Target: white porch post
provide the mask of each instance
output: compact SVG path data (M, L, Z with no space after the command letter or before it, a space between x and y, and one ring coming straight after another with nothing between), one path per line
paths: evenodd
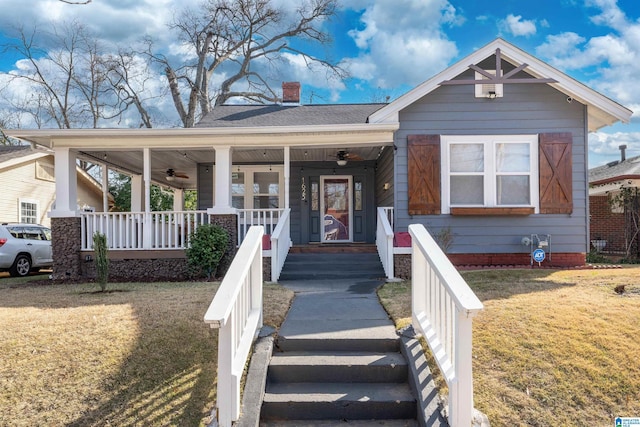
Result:
M68 148L54 148L55 170L55 180L56 198L55 207L49 214L49 218L54 218L75 217L77 213L77 186L76 163L76 154Z
M232 158L232 148L229 146L217 146L215 149L215 183L216 185L215 190L214 207L208 209L208 213L215 215L235 214L236 210L232 208L231 200L231 180Z
M144 208L145 216L145 225L143 235L143 247L146 249L151 249L152 245L152 238L153 226L150 212L151 212L150 188L151 186L151 165L150 148L143 148L143 175L145 195L145 204Z
M144 211L143 202L144 186L143 175L131 175L131 194L130 198L131 206L131 212L140 212Z
M103 179L102 180L103 205L103 212L109 212L109 201L108 197L109 185L108 175L109 173L109 169L107 164L101 165L102 175Z
M174 189L173 208L174 211L184 211L184 190L182 189Z
M284 192L285 190L284 197L285 197L284 204L285 204L284 208L286 209L290 207L290 188L289 190L290 184L290 147L286 146L284 149Z

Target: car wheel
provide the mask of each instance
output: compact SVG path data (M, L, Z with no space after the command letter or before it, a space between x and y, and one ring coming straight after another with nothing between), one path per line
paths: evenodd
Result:
M23 277L28 275L31 269L31 261L29 257L25 255L21 254L16 257L16 259L10 269L10 275L14 277Z

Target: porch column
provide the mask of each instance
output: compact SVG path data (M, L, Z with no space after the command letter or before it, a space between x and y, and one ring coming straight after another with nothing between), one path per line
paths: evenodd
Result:
M289 189L290 185L290 147L286 146L284 149L284 206L285 210L290 207L290 193Z
M109 188L109 183L108 179L109 169L107 164L101 165L102 174L103 180L102 178L103 208L103 212L109 212L109 200L108 196Z
M215 150L215 183L216 185L215 190L214 207L207 210L209 214L217 215L236 214L236 210L232 207L231 200L231 180L232 158L232 148L229 146L218 146L214 148Z
M237 233L238 221L236 209L232 208L231 181L232 159L232 148L229 146L215 146L215 186L214 207L206 209L212 224L218 225L226 230L229 236L229 240L226 253L221 260L219 265L217 274L221 276L225 274L237 250Z
M77 212L77 185L76 162L76 154L68 148L54 148L55 170L55 182L56 198L55 207L50 211L49 218L71 217L75 217Z
M131 207L131 212L140 212L144 211L143 204L144 184L142 175L131 175L131 192L130 199Z
M173 211L184 211L184 190L182 189L174 189L173 207Z
M152 245L153 225L150 213L151 211L151 202L150 198L151 190L151 165L150 148L143 148L143 174L145 197L144 211L145 213L145 225L143 235L143 247L146 249L151 249Z
M81 277L81 251L82 245L81 218L77 211L77 187L76 154L68 148L54 148L55 166L55 184L56 194L55 207L48 213L51 220L53 261L53 278L58 280L65 279L70 279L74 280Z

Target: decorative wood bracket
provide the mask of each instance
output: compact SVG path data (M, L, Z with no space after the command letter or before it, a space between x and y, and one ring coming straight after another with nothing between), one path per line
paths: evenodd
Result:
M497 84L524 83L528 84L533 83L557 83L557 80L549 78L510 78L527 67L529 65L525 63L503 75L502 70L501 50L498 48L495 53L496 59L496 76L482 69L474 64L469 65L469 68L479 73L488 79L479 80L475 79L471 80L467 79L453 79L440 82L439 85L456 85Z

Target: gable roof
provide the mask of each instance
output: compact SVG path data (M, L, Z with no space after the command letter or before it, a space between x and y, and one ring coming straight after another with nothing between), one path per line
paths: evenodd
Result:
M234 104L217 106L200 121L196 127L202 128L225 127L289 126L329 125L352 124L363 124L367 122L370 115L387 104L366 104L286 105L244 105Z
M608 182L626 179L636 179L640 178L640 156L636 156L622 161L614 161L602 166L596 167L589 170L589 184L603 184Z
M470 65L479 63L495 54L498 48L501 53L501 58L516 67L526 64L527 67L524 71L536 78L553 79L556 83L546 83L575 100L587 105L589 131L595 131L602 127L610 125L618 121L628 122L632 114L631 110L592 89L502 39L498 38L459 61L455 64L423 83L370 116L370 123L399 122L399 112L416 101L438 88L443 81L452 79L468 70Z
M34 148L30 145L12 145L10 146L0 146L0 170L43 157L50 155L52 155L52 152Z

